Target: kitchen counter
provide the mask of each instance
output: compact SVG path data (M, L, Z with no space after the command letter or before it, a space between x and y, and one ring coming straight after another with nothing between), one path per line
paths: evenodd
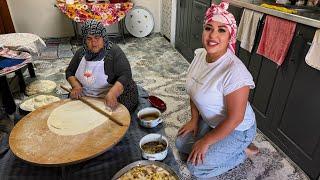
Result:
M230 0L230 4L240 7L242 7L256 11L271 15L285 19L299 23L307 25L318 28L320 28L320 10L318 11L314 11L318 13L311 13L295 14L291 14L271 9L262 7L260 5L264 3L268 3L268 1L262 0ZM299 6L294 6L297 7Z

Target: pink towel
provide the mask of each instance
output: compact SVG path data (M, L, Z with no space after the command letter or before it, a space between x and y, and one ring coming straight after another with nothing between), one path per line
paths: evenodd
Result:
M290 21L271 16L267 15L266 18L262 34L261 40L260 40L258 48L257 53L271 60L277 64L279 66L282 64L285 58L295 32L296 24L295 22Z

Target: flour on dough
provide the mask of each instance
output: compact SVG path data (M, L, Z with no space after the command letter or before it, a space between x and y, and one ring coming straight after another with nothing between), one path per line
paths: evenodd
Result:
M55 82L48 80L36 80L26 87L26 94L29 96L34 95L40 93L49 93L53 91L56 87L57 86Z
M53 110L50 115L47 121L48 128L53 132L59 135L67 136L68 135L75 135L85 133L95 128L104 123L108 123L109 119L105 116L95 110L79 100L75 101L72 101L64 104ZM101 109L103 110L105 109L105 105L103 102L96 100L88 100L93 103Z
M60 100L61 99L55 96L49 95L39 95L37 96L36 96L27 100L21 104L20 103L20 108L26 111L33 111L38 108L49 104Z

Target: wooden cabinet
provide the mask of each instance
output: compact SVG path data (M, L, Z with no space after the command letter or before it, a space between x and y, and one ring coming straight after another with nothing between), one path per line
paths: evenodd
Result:
M318 109L320 106L320 95L318 94L320 91L320 71L313 68L306 64L305 57L309 49L315 32L315 28L302 25L297 26L296 34L291 49L291 53L287 59L287 63L279 70L274 87L275 93L273 100L275 106L272 120L270 123L269 133L275 143L298 164L303 169L307 172L312 179L314 179L320 175L320 133L319 129L320 125L320 112Z
M309 49L316 29L309 26L299 24L297 25L295 34L286 58L283 64L279 67L270 60L255 53L260 39L263 27L263 23L260 23L256 39L256 43L251 54L243 49L239 48L237 54L247 67L251 73L256 84L256 88L250 92L250 102L256 114L258 128L297 164L308 174L311 179L315 179L319 177L320 171L320 133L319 129L320 125L320 112L318 108L320 104L320 72L305 63L305 57ZM230 6L237 19L241 18L241 8Z
M175 37L176 42L175 46L180 53L189 61L192 57L192 51L190 45L190 38L189 40L191 30L190 25L191 13L191 9L192 1L188 0L178 0L177 3L177 14L176 19L177 17L176 23L177 21L176 28L176 39Z
M6 0L0 0L0 34L13 33L15 32L14 26L12 21L8 6Z
M194 50L203 46L201 42L203 22L206 10L211 5L211 0L177 0L177 11L176 42L175 46L178 51L190 62L192 61L194 54Z
M317 109L320 107L320 71L308 66L305 62L305 57L309 49L316 29L309 26L298 24L291 45L284 63L279 67L272 61L256 53L263 27L263 21L260 21L256 37L256 42L251 53L240 48L238 41L236 54L245 64L252 75L256 85L255 89L251 91L249 99L256 115L258 128L297 164L308 174L311 179L315 179L319 177L320 173L320 110ZM181 0L182 4L178 1L176 47L184 56L187 60L192 61L194 49L201 47L202 24L205 11L210 6L210 1L200 0L189 1L185 0ZM238 24L241 18L243 8L230 5L228 10L234 14Z

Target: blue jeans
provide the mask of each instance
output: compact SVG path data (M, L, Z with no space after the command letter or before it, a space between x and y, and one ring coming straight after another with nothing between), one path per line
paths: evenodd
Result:
M239 131L235 130L230 134L223 139L212 145L211 145L206 153L203 163L196 166L188 162L187 165L189 170L192 174L198 178L210 178L224 173L233 168L241 163L246 159L246 155L244 151L253 140L256 134L256 123L250 129L243 131ZM199 118L199 127L197 136L195 137L190 133L189 133L183 137L178 136L176 140L176 146L179 151L186 154L190 154L192 149L193 144L198 140L202 138L206 133L212 130L212 128L208 126L206 122Z

